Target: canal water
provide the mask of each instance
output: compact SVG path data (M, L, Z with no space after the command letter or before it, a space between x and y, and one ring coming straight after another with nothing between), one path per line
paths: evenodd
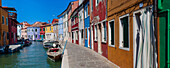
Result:
M11 54L6 54L0 55L0 68L61 68L61 61L55 62L52 61L48 59L48 57L46 53L46 49L43 48L43 43L41 42L32 42L32 45L31 45L27 47L25 47L18 52Z

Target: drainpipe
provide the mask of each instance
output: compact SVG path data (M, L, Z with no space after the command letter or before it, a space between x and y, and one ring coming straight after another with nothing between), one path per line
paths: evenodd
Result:
M159 0L154 0L154 22L155 26L154 24L155 28L155 34L154 32L156 40L156 45L153 46L153 68L156 68L156 62L157 62L156 58L155 53L158 54L157 52L158 48L157 45L158 47L158 40L157 42L158 38L158 34L156 33L158 33L157 24L157 7L158 3L157 5L158 1Z

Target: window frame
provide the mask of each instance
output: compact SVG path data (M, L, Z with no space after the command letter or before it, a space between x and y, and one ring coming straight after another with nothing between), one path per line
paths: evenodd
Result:
M126 50L126 51L130 51L130 17L129 14L125 14L125 15L119 17L119 49ZM123 46L124 47L120 46L121 42L120 43L121 39L120 38L121 34L120 36L121 32L120 30L121 26L121 19L126 17L127 17L128 17L128 37L129 35L128 39L129 47L127 48L126 48ZM122 38L123 38L123 37L122 36Z
M100 1L98 0L95 0L96 7L97 5L98 7L98 5ZM98 3L96 2L98 1Z
M108 37L109 35L108 40L108 45L112 47L115 47L115 20L113 19L109 21L108 22ZM113 22L114 22L114 45L111 44L111 34L112 36L111 31L110 23Z

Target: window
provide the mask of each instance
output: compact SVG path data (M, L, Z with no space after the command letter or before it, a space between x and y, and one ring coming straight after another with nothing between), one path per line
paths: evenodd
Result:
M81 31L81 37L83 40L83 28Z
M43 38L45 38L45 35L43 35Z
M96 0L96 6L98 6L99 2L99 0Z
M78 40L78 31L76 31L76 40Z
M95 25L95 41L97 41L97 25Z
M74 32L72 32L72 38L74 41Z
M85 7L85 18L89 17L88 16L88 7L90 5L88 5L86 6Z
M85 37L87 40L87 27L85 30Z
M119 44L121 45L118 47L126 50L129 50L129 15L126 15L121 17L120 16L119 21L120 21L119 28L120 33L119 34Z
M4 16L2 16L2 24L4 24Z
M47 27L46 30L47 32Z
M13 39L13 33L12 31L11 36Z
M45 31L45 28L43 28L43 31Z
M8 18L6 16L6 25L8 25Z
M39 35L36 35L36 39L38 36Z
M33 33L33 28L32 31Z
M93 0L91 0L91 11L93 11Z
M50 30L51 32L51 28L50 26Z
M9 39L9 32L7 32L7 39Z
M42 31L41 27L40 30L41 31Z
M37 29L35 29L35 32L37 32Z
M109 24L108 33L109 31L109 38L108 36L109 40L109 46L111 46L115 47L114 43L115 45L114 40L114 34L115 36L114 31L114 21L110 21Z
M106 33L107 35L106 28L106 22L103 22L102 25L103 26L102 31L102 41L105 42L106 42Z

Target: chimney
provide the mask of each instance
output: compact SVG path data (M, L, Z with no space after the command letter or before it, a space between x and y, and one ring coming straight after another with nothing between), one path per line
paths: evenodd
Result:
M49 25L50 24L50 20L48 20Z

